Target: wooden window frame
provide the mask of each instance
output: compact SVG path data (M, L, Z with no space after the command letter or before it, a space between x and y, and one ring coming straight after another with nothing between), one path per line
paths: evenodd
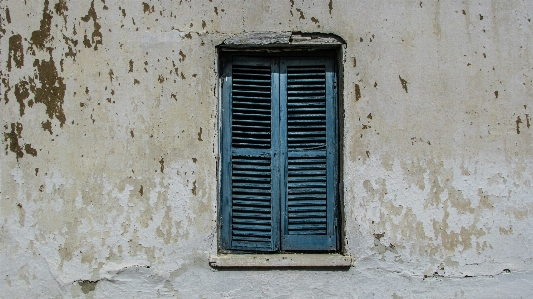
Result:
M295 49L263 50L253 49L249 51L221 51L220 55L221 75L221 84L224 85L228 75L227 66L232 64L227 60L236 57L253 57L272 60L271 64L274 68L271 73L278 77L272 80L273 84L282 84L273 88L286 90L285 82L282 76L287 73L279 70L279 68L285 68L287 63L298 61L309 61L320 57L327 60L329 65L326 75L334 77L327 79L332 83L326 86L332 89L329 92L333 98L326 102L333 106L328 108L330 116L328 120L328 130L333 130L332 137L328 137L328 144L333 143L327 150L335 152L327 157L334 160L328 162L328 198L332 199L328 201L328 212L333 214L328 217L328 232L327 237L331 238L329 247L315 245L314 238L294 238L285 233L285 210L283 205L279 206L281 202L285 203L284 194L283 179L275 178L276 175L285 176L286 168L274 165L271 169L280 169L280 174L273 174L274 179L281 183L273 184L273 193L281 194L282 198L278 201L273 198L273 213L272 218L278 220L273 222L273 243L270 249L256 249L249 247L232 246L230 242L230 233L231 219L228 215L227 200L223 198L226 190L229 188L227 178L231 176L230 171L231 167L227 165L228 156L231 156L231 147L226 139L230 134L231 121L230 116L231 112L225 111L231 98L230 89L222 87L222 108L220 130L221 135L220 142L221 163L220 180L221 184L219 202L219 240L218 249L219 253L266 253L303 252L307 253L328 252L341 252L341 208L339 196L340 184L340 145L339 90L337 82L339 81L338 51L318 49ZM275 119L280 119L279 114L287 113L281 107L278 111L274 111L272 125L277 126ZM279 105L279 101L287 101L281 98L285 94L281 91L279 99L273 101L273 105ZM283 159L271 159L275 164ZM284 155L283 149L282 151L272 155ZM281 147L277 144L272 144L276 149Z

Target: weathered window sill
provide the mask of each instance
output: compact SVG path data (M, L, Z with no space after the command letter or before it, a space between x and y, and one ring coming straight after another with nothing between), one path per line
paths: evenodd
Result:
M326 268L347 268L352 266L352 257L338 254L253 254L223 254L221 255L211 256L209 259L210 266L214 268L300 268L311 268L315 267Z

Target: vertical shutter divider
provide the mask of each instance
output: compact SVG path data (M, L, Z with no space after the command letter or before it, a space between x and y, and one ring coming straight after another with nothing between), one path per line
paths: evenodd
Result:
M280 129L280 67L279 58L271 58L271 75L272 81L271 98L272 120L272 132L271 136L272 144L271 162L272 168L272 217L273 221L272 226L272 230L273 246L275 250L280 250L280 206L281 204L279 195L284 188L281 182L282 177L280 171L280 154L284 152L281 150Z
M280 101L279 105L280 115L280 142L281 150L280 165L281 189L280 196L281 216L280 220L281 226L281 235L284 236L288 234L287 226L288 224L288 219L287 202L288 204L287 191L288 187L287 182L287 161L288 157L287 152L287 59L280 59Z
M221 113L222 117L221 126L221 156L220 160L221 174L221 197L219 210L221 215L220 219L220 240L222 248L229 249L231 245L231 222L232 218L231 209L231 183L232 179L231 170L232 155L231 148L231 126L232 100L231 96L232 92L232 56L224 56L222 62L223 67L222 72L222 102Z

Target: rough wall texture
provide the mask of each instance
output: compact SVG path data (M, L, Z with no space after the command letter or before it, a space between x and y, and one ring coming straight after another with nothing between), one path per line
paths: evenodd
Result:
M0 4L0 56L2 136L0 195L0 298L52 297L99 298L122 297L234 298L283 297L302 298L533 297L533 129L531 125L533 113L533 2L525 0L460 1L432 0L402 1L351 0L227 1L218 0L134 1L4 0ZM216 45L242 32L331 32L344 38L344 80L343 187L345 251L354 257L354 266L348 271L213 271L208 265L208 256L217 252L218 73Z

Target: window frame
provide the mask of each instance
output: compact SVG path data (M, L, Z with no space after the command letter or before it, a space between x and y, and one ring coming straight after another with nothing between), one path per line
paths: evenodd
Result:
M337 47L294 48L242 49L219 49L219 70L221 103L220 107L219 130L220 135L219 142L220 154L219 158L218 197L217 249L218 253L236 253L240 254L253 253L267 253L280 254L297 252L298 253L340 253L343 249L343 216L341 194L342 189L341 164L342 139L341 86L341 48ZM282 205L273 211L272 219L277 222L277 230L273 231L273 239L275 251L262 251L243 249L229 249L227 241L230 234L224 235L223 228L231 226L231 217L223 217L222 185L226 177L231 177L231 165L221 165L228 160L223 157L228 155L228 150L224 140L224 136L230 136L229 131L231 127L231 112L224 112L225 106L225 99L231 99L231 89L223 87L225 75L228 71L226 67L231 64L227 60L235 56L256 57L278 59L277 65L273 64L277 68L277 78L273 82L278 82L278 90L285 90L286 86L279 86L286 82L281 78L283 75L280 68L280 61L287 62L301 58L308 59L327 58L331 63L325 76L332 76L333 85L326 84L326 88L331 88L332 100L326 101L326 105L332 105L328 111L333 111L333 117L328 117L328 128L333 130L333 138L327 139L327 143L333 142L332 148L328 147L328 151L334 150L332 155L327 155L328 159L334 159L328 163L333 169L328 169L328 184L333 180L333 187L327 189L328 197L332 196L333 200L327 200L328 209L332 223L330 227L335 238L333 250L314 250L312 243L308 242L302 246L294 246L290 249L283 249L279 242L290 242L286 240L282 241L284 236L283 231L286 220L283 214L285 201L286 189L273 191L271 195L277 192L282 196L277 200L272 196L273 205ZM272 119L277 119L281 122L280 114L285 113L283 106L279 105L283 92L281 92L279 98L273 105L278 105L278 109L270 109L273 113L277 110L277 115L272 115ZM278 165L271 169L279 169L282 177L287 169ZM280 138L286 138L286 132L280 132ZM287 154L287 148L278 153L282 155ZM271 159L272 163L284 160L280 159ZM282 182L277 187L273 185L273 189L281 188ZM272 147L278 147L278 144L272 144ZM270 74L274 74L276 70L272 70ZM231 156L231 149L229 149L229 156Z

